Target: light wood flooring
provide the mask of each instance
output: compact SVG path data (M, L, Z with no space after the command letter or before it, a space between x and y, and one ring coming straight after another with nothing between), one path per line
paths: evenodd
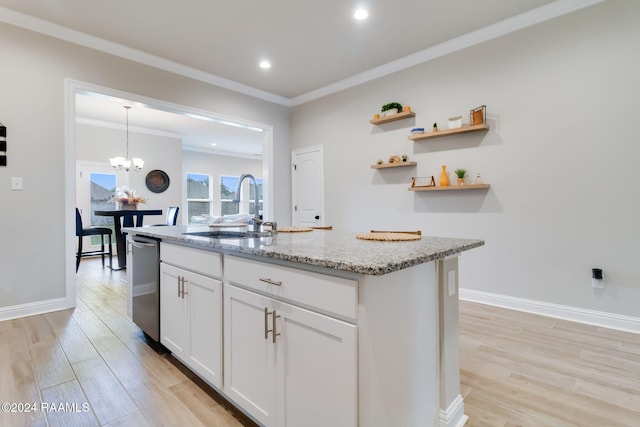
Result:
M623 332L462 301L460 305L461 389L464 398L465 412L470 418L467 427L532 426L640 427L640 335Z
M99 260L83 259L78 274L78 300L76 309L0 322L0 402L31 403L68 404L66 411L0 412L0 426L134 426L253 426L252 422L228 407L226 402L169 356L157 354L145 343L141 331L126 318L125 273L101 269ZM582 426L589 427L640 426L640 336L467 302L461 302L461 385L469 427L528 426Z
M144 341L143 333L126 317L126 273L103 270L99 259L83 259L77 275L77 307L73 310L66 310L47 314L0 322L0 402L27 403L35 402L38 410L34 412L0 412L0 427L39 426L108 426L155 427L162 426L197 427L255 426L252 422L235 411L226 410L227 403L170 356L156 354ZM48 404L72 404L66 411L39 410L41 402Z

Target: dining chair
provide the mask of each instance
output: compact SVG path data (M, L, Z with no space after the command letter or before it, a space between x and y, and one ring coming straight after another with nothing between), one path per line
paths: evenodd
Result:
M86 228L83 227L81 215L78 208L76 208L76 235L78 238L76 258L76 272L78 271L79 265L82 257L90 256L101 255L103 269L105 265L105 255L109 255L109 268L112 268L112 239L111 237L113 232L110 228L94 226ZM96 250L83 252L83 237L87 236L100 236L101 242L101 250ZM104 238L106 235L108 239L108 251L105 251L105 243Z
M147 226L173 226L177 224L178 215L179 209L179 207L175 206L172 206L168 207L165 219L165 223L155 224L151 224Z

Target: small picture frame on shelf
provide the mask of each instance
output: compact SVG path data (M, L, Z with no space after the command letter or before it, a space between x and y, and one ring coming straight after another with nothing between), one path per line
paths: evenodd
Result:
M470 121L471 125L477 125L486 124L486 105L483 105L478 107L471 110L470 113Z
M434 176L427 176L423 177L412 177L411 182L411 188L422 187L435 187L436 185Z

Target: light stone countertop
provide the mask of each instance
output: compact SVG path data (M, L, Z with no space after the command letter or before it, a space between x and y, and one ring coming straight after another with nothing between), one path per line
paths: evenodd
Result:
M381 275L449 256L484 245L483 240L421 236L421 240L385 242L360 240L355 237L358 233L333 230L315 230L311 232L287 233L279 233L274 237L239 239L216 239L182 234L186 232L209 231L209 226L170 226L123 228L128 233L155 238L163 241L206 250L250 255L369 275Z

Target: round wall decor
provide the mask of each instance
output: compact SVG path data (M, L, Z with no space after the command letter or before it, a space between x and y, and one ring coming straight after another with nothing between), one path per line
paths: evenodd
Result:
M152 170L146 175L145 182L146 185L149 190L155 193L162 193L168 188L170 184L170 180L168 175L164 171L160 170Z

